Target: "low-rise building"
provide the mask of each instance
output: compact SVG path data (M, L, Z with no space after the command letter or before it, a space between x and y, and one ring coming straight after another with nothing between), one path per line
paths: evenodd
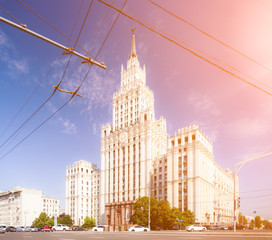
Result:
M59 200L55 198L43 197L41 190L23 188L19 187L15 187L8 191L0 193L0 223L3 224L16 226L23 225L21 226L31 225L34 220L38 217L41 212L45 212L49 215L51 214L53 217L53 212L52 212L55 207L44 207L44 200L50 199L55 201L54 206L58 209ZM58 215L58 211L54 211L57 215ZM49 202L49 206L51 205Z

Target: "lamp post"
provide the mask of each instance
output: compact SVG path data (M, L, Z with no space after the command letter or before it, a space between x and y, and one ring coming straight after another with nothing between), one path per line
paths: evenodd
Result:
M237 203L236 196L236 176L238 172L244 165L246 163L257 159L271 155L272 155L272 151L271 153L269 153L247 160L236 163L234 169L234 232L236 232L236 201ZM237 166L240 165L238 169L237 171Z

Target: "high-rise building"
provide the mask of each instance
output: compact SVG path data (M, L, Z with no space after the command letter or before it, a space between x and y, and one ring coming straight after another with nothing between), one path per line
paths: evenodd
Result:
M84 160L74 162L73 166L67 167L66 174L66 192L65 213L70 215L75 225L82 225L86 216L88 216L95 219L97 224L101 223L99 218L100 214L99 210L100 208L100 170L98 170L96 165Z
M160 200L168 200L172 207L176 207L183 211L190 210L194 212L196 221L202 223L231 222L233 214L233 186L234 177L230 170L225 170L219 167L214 160L212 143L208 139L195 125L179 129L176 135L168 138L165 118L155 119L154 94L146 85L146 75L145 66L141 67L136 53L135 36L135 29L132 29L132 40L131 51L126 68L121 65L121 89L113 95L113 108L112 125L109 123L101 127L101 211L101 223L115 227L124 228L128 223L128 214L132 214L132 205L137 198L151 195Z
M2 224L16 226L22 225L23 226L30 226L35 219L35 218L39 217L40 213L43 212L50 216L59 216L59 199L48 197L43 196L41 190L23 188L19 187L15 187L8 191L0 193L0 223Z
M124 226L128 223L126 217L127 213L132 211L132 203L139 197L147 196L149 192L152 161L159 156L166 153L167 138L166 125L166 121L162 118L158 120L155 119L154 104L154 94L146 85L146 75L145 66L141 68L136 52L134 28L132 31L132 40L131 53L128 60L126 70L122 65L121 70L121 89L113 95L113 117L112 121L113 125L108 124L102 127L101 132L101 209L102 221L108 225L113 226Z

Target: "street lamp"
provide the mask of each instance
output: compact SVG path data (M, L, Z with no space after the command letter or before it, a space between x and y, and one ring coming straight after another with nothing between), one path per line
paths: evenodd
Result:
M234 173L234 232L236 232L236 176L238 172L244 165L246 163L257 159L271 155L272 155L272 151L271 153L268 153L251 159L239 162L235 164ZM239 164L240 166L237 171L237 167Z

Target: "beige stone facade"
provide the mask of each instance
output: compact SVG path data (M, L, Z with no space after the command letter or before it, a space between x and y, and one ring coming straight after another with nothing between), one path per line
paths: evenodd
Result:
M19 187L15 187L8 191L0 193L0 224L15 226L31 226L33 221L39 216L41 212L45 212L48 215L52 216L59 213L59 199L55 198L47 197L43 196L41 190L23 188Z
M102 222L111 226L126 226L127 222L126 217L126 212L131 214L131 208L132 204L137 198L148 195L150 188L150 179L153 159L161 155L166 153L167 138L166 125L166 121L162 118L156 121L154 111L154 97L153 93L146 85L146 76L145 67L141 67L136 54L135 41L135 36L133 31L131 53L127 64L127 68L121 67L121 88L113 97L113 125L108 124L102 127L101 132L101 206Z
M98 170L96 165L84 160L74 162L73 166L67 167L66 174L66 182L65 213L70 215L75 225L82 225L86 216L88 216L95 219L97 224L100 224L100 218L99 220L100 212L99 213L100 205L100 170Z
M101 223L122 229L128 224L127 214L132 214L132 205L137 198L151 195L160 200L168 200L172 207L176 207L183 211L188 209L195 213L196 221L208 224L218 222L231 222L233 213L233 174L228 170L224 170L217 165L214 160L212 143L208 139L195 125L180 129L175 136L169 138L166 129L166 121L163 117L156 121L154 107L154 94L146 85L146 70L140 66L136 52L134 31L133 29L131 51L126 69L121 65L121 89L113 95L113 112L112 125L108 123L101 127Z
M228 169L223 169L214 161L213 146L209 140L199 129L196 125L192 125L178 130L178 134L169 138L167 158L167 199L170 203L172 207L177 207L183 211L188 209L194 212L196 221L197 222L208 224L224 223L228 224L234 221L233 220L234 174Z

